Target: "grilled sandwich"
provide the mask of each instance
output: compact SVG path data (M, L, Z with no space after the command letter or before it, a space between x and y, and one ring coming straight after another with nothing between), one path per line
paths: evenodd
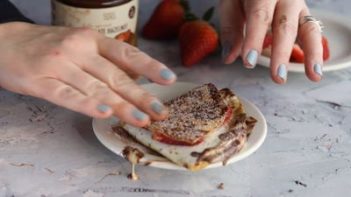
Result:
M224 164L236 153L241 150L256 122L253 117L247 117L238 97L229 89L218 90L213 84L206 84L201 86L197 87L186 93L165 103L169 110L169 115L168 119L161 121L156 121L146 128L138 128L128 125L124 126L128 133L136 139L140 143L154 150L173 162L188 169L193 171L202 169L212 163L221 162Z

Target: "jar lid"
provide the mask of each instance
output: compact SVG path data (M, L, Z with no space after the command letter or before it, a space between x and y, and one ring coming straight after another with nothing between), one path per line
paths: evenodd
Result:
M121 5L129 2L133 0L55 0L71 6L85 8L100 8L111 7Z

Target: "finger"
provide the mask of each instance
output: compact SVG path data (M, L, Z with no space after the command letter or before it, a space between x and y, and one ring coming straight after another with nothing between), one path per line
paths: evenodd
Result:
M129 102L133 104L151 116L154 120L161 120L167 117L168 112L165 106L154 96L153 96L138 85L120 69L116 67L113 63L100 56L97 56L86 59L85 65L83 69L98 79L104 82L109 85L109 87Z
M134 80L138 80L140 77L140 75L131 71L125 70L123 71L126 72L126 73L130 78Z
M313 81L317 82L321 80L322 76L323 54L322 37L320 29L318 25L309 21L308 23L302 24L299 29L298 36L300 42L305 55L305 71L308 78ZM300 13L300 18L305 16L309 16L310 14L307 7Z
M112 109L101 103L97 100L90 98L82 93L76 89L58 80L52 78L48 78L40 82L40 88L37 88L36 93L32 96L40 97L60 106L70 109L77 112L83 113L83 114L97 118L106 118L112 115L113 112Z
M96 100L100 102L105 105L101 109L107 108L111 108L114 114L123 121L136 126L141 127L148 125L150 122L149 116L144 113L137 108L133 105L124 99L119 95L109 88L107 84L101 81L80 69L77 65L73 65L71 66L65 66L60 73L57 74L59 79L65 83L75 88L81 92L88 97L92 99Z
M252 0L248 0L244 2L246 17L246 33L244 41L242 53L243 61L244 65L248 68L253 68L256 66L258 55L261 54L263 44L265 36L270 25L272 21L274 10L276 4L276 0L264 0L258 1Z
M240 54L242 46L243 40L244 13L243 12L241 2L240 0L221 0L219 6L220 11L221 33L222 55L223 62L226 64L230 64L234 62Z
M277 4L273 22L273 43L272 47L271 68L271 74L272 78L276 83L281 84L285 83L287 79L287 66L290 60L292 49L296 39L297 32L298 26L298 22L300 7L295 1L285 0L280 0Z
M153 81L157 83L166 85L174 83L176 80L176 76L174 72L173 72L163 64L156 60L150 57L138 49L128 44L112 39L103 37L99 39L99 50L102 56L109 60L124 70L130 70L140 75L144 76Z
M81 28L72 28L65 34L67 34L61 42L62 49L62 53L68 56L71 60L77 64L81 62L82 57L90 57L92 53L93 54L94 54L98 53L96 40L98 40L102 38L104 38L105 37L98 32L97 32L89 28L85 27ZM125 69L125 71L132 79L136 79L140 76L139 75L131 70ZM53 54L56 58L61 52L56 52L61 50L54 50ZM79 47L79 50L77 50L77 47Z

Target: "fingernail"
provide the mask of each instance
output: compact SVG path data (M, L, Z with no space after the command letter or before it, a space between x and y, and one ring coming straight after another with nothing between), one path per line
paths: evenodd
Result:
M142 112L137 109L134 109L132 113L133 117L139 121L142 121L146 119L147 117L147 115L146 114Z
M163 110L164 112L164 108L163 104L158 101L153 101L151 104L151 108L154 112L158 114L162 114Z
M278 68L278 76L285 82L287 79L287 74L286 65L284 64L280 64Z
M230 53L232 49L232 44L230 42L226 41L222 43L222 61L225 62Z
M171 80L175 78L176 77L175 73L170 70L166 68L164 69L162 69L160 73L160 76L165 80Z
M97 106L97 108L100 112L105 113L111 110L111 107L107 105L103 104L101 104Z
M251 69L255 68L257 61L258 56L258 52L255 50L250 50L246 58L247 58L247 60L250 65L249 65Z
M320 64L315 64L314 67L314 72L320 76L323 76L322 67Z

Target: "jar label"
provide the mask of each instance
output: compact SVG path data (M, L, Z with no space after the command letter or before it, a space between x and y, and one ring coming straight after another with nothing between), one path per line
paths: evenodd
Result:
M61 3L56 0L52 0L52 22L54 25L74 27L88 27L93 29L107 36L108 37L113 38L130 43L130 44L135 45L136 43L136 36L135 34L137 22L138 0L133 0L127 3L118 6L105 8L80 8L74 7Z

